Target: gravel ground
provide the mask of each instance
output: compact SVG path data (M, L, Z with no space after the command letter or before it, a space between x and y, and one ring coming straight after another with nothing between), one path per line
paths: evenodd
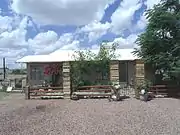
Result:
M16 98L10 98L7 100L0 101L0 135L180 135L180 100L176 99L165 99L167 98L155 99L146 103L132 98L117 102L110 102L106 99L84 99L76 101L64 100L32 100L26 101L16 95Z

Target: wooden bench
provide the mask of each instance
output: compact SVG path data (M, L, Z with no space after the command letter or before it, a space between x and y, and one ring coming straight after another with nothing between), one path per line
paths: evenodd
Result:
M180 87L176 85L170 85L166 88L168 89L167 92L169 97L179 97L180 95L179 96L180 92Z
M63 92L63 88L61 87L31 87L29 90L29 95L31 99L31 97L34 98L39 98L37 97L42 98L63 98L64 94Z
M168 94L168 89L166 85L153 85L155 86L151 86L149 91L152 92L156 95L160 95L167 96Z
M110 85L95 85L93 86L83 86L79 87L76 91L72 93L72 99L79 99L81 97L90 97L88 98L95 97L110 97L112 95L113 91L114 91L112 86Z
M167 85L154 85L156 86L151 86L149 91L152 92L157 95L161 95L171 97L175 97L180 96L179 93L180 95L180 87L179 86Z

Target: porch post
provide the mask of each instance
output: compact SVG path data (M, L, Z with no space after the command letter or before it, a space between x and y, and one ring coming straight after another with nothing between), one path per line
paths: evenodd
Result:
M140 85L143 84L145 79L145 75L144 62L141 60L135 60L135 92L136 98L139 98L139 90L136 88Z
M31 87L27 86L25 88L25 99L28 100L30 99L30 88Z
M63 88L64 98L70 98L71 88L71 83L70 78L71 80L70 75L70 62L63 62L63 72L62 70L63 76Z
M118 82L119 84L119 61L111 61L110 64L110 81L113 82Z
M26 80L27 78L26 82L26 86L27 84L31 86L31 82L33 81L30 81L31 77L30 78L31 74L31 70L30 63L27 63L26 67L27 65L27 75Z

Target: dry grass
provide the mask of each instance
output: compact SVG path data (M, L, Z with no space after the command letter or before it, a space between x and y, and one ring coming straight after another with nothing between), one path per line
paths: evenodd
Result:
M65 100L32 100L26 101L23 99L24 97L17 94L13 94L13 96L10 96L0 102L0 111L1 109L0 118L0 135L58 135L56 134L63 135L150 135L175 135L180 134L180 101L177 99L156 99L146 103L139 101L135 99L127 99L123 101L117 102L110 102L106 99L87 99L75 101Z

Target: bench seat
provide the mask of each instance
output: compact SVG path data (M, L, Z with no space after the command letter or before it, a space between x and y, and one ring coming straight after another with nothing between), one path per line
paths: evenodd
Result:
M80 96L110 96L111 94L111 93L97 92L73 92L73 94Z

